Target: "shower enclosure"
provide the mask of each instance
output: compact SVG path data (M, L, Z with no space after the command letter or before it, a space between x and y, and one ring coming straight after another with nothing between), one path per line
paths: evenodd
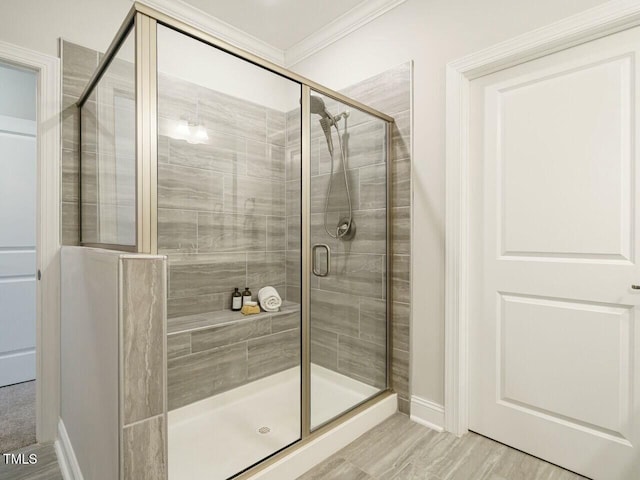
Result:
M78 103L81 110L81 223L82 245L150 254L165 254L168 260L167 333L168 475L171 480L186 478L226 478L247 476L391 393L389 382L389 209L389 178L390 124L394 119L147 7L135 4ZM232 291L250 288L256 301L260 289L273 286L283 301L279 309L250 315L231 310Z

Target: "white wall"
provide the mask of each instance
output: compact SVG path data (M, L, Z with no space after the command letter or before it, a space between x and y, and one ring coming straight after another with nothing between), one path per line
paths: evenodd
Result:
M445 185L445 65L450 61L488 46L602 3L602 0L409 0L400 6L292 67L297 72L335 89L340 89L411 59L414 63L413 218L413 306L411 356L411 370L412 394L441 405L444 400L444 243Z
M54 56L58 56L58 38L62 37L72 42L100 51L106 50L132 5L131 0L110 0L106 1L94 0L1 0L0 5L0 40L18 45Z
M108 480L118 478L119 458L119 394L118 351L119 285L118 268L121 252L75 247L62 247L61 258L61 420L64 424L76 460L85 479Z

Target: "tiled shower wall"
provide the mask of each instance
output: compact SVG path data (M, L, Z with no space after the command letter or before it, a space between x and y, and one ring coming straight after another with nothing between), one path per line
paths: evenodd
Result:
M409 377L410 317L411 291L410 279L411 259L411 147L411 112L412 62L406 63L344 89L342 93L391 116L395 119L392 134L391 177L392 185L392 271L389 275L392 281L391 306L392 316L391 320L392 328L391 334L392 344L391 360L392 368L391 384L400 397L399 409L405 413L409 413L410 392Z
M66 41L61 41L60 47L62 58L62 107L61 120L62 124L61 133L62 152L61 179L61 245L80 245L80 222L79 199L80 182L79 173L79 111L75 104L97 67L98 63L98 52Z
M325 278L311 277L311 322L312 362L378 387L384 385L385 359L385 302L384 298L385 262L385 165L384 124L353 109L348 119L348 169L356 229L355 237L350 241L335 241L324 232L324 206L330 169L330 158L325 138L315 115L311 119L311 175L312 243L327 243L332 250L332 274ZM409 412L410 227L410 150L411 64L407 63L342 90L344 94L394 117L391 165L392 199L392 292L392 372L391 385L399 395L401 412ZM299 299L299 277L297 260L299 256L299 213L287 203L287 296L293 300ZM348 212L335 130L333 134L336 159L328 219L329 228L336 225L338 219ZM298 140L295 132L287 133L287 189L287 202L300 196L299 170L300 162ZM325 98L327 108L334 116L344 110L344 106ZM287 114L287 127L295 124L299 109Z
M285 136L285 114L275 110L161 74L159 78L159 123L158 212L159 252L168 254L170 263L168 313L172 317L229 309L233 287L250 287L255 299L260 288L270 284L284 294L285 276ZM181 118L204 124L208 130L209 140L207 144L196 145L170 137L171 130Z

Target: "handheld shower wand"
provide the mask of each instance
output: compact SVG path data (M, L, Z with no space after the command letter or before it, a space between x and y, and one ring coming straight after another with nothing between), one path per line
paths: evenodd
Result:
M330 175L325 202L324 213L324 228L327 234L335 239L350 240L355 233L355 225L353 219L352 203L348 181L346 150L343 147L341 135L337 123L342 117L348 117L348 112L344 112L334 117L327 109L323 100L318 96L310 95L310 109L312 114L321 115L320 124L326 139L331 161ZM334 234L330 231L327 225L327 221L329 201L331 195L334 170L334 147L331 132L331 125L336 129L342 163L343 176L349 209L349 214L347 218L340 218Z

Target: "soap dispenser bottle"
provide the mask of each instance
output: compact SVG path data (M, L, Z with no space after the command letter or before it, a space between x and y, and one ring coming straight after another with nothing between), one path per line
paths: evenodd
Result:
M232 294L231 310L234 311L240 311L242 307L243 303L243 298L241 293L240 293L238 288L235 288L235 290Z
M243 293L242 294L242 304L243 306L248 302L252 301L252 294L248 287L245 287L245 289Z

